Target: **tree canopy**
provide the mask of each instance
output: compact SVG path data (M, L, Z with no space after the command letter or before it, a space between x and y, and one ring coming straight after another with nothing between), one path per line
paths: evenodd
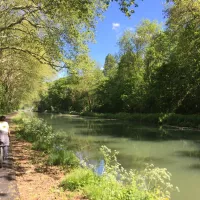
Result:
M166 24L164 29L161 25L154 21L144 20L136 27L135 31L129 30L125 31L118 42L119 48L118 57L108 54L105 59L105 63L103 71L105 77L99 79L99 84L92 90L93 94L92 98L95 98L95 102L89 110L101 112L128 112L151 113L160 112L167 113L171 112L188 114L200 112L200 80L200 30L199 26L200 14L200 2L195 0L174 0L167 3L165 8Z
M42 82L41 79L45 80L45 75L48 79L48 74L51 74L51 70L49 66L57 70L61 68L67 68L69 69L75 66L73 62L77 62L77 58L81 56L87 56L88 48L88 42L94 41L94 32L97 21L108 7L112 1L96 0L91 1L73 0L0 0L0 35L1 39L0 46L0 61L2 78L0 82L0 90L3 96L1 103L1 110L11 110L18 107L21 102L31 93L30 86L36 85L40 86ZM134 0L112 0L119 4L119 9L129 17L133 11L131 10L137 5ZM22 87L21 83L26 83Z
M2 0L0 6L0 72L1 76L0 85L0 98L1 110L8 111L18 107L24 101L35 101L41 89L49 85L48 89L41 94L42 100L39 106L42 110L54 108L58 110L66 110L110 112L166 112L189 113L198 113L200 109L199 99L200 87L199 83L200 77L200 32L199 28L200 16L200 2L195 0L168 0L164 12L167 19L165 29L162 29L161 25L154 21L144 20L136 27L135 31L127 30L118 41L119 49L117 56L108 54L105 59L104 70L100 69L95 62L88 55L88 43L95 39L95 25L112 2L117 2L121 11L129 17L133 12L138 3L133 0L113 0L109 1L99 0L90 1L68 0ZM68 76L49 84L48 82L53 76L53 69L68 68Z

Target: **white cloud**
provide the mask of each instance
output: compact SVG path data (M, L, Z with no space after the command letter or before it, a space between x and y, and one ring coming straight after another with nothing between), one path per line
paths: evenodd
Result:
M120 24L118 23L112 23L112 30L117 30L120 26Z

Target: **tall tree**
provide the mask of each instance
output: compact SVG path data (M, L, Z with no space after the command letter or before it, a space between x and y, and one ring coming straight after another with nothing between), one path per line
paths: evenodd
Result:
M1 14L0 17L0 29L1 37L6 39L0 44L0 52L11 50L25 53L44 64L49 64L54 67L62 66L64 62L67 66L70 58L79 52L84 53L87 49L87 42L93 40L94 36L94 31L97 20L96 17L100 17L110 4L110 1L100 1L96 0L92 1L68 0L22 0L2 0L0 7ZM136 5L134 0L113 0L119 3L121 11L128 15L132 12L129 8ZM32 41L32 45L30 45L30 41Z
M7 52L5 60L0 60L0 77L1 75L0 83L1 93L0 95L2 98L0 102L0 107L2 112L7 112L12 110L17 109L22 102L26 103L28 102L32 102L37 99L39 91L43 89L43 82L51 78L54 72L50 66L46 65L41 65L38 61L32 60L28 57L16 54L14 58L12 54L8 53ZM17 61L16 59L17 56Z
M145 90L144 89L144 75L146 70L146 66L145 59L147 54L147 50L158 34L159 35L161 32L161 27L158 23L154 21L152 22L148 20L143 20L137 27L134 32L130 30L126 31L119 41L119 44L121 56L118 72L118 81L120 79L121 97L124 103L124 107L128 111L134 111L141 112L143 104Z
M31 77L35 77L35 82L39 83L37 77L40 77L40 71L48 65L54 68L61 67L71 67L74 59L80 54L86 53L88 50L87 43L94 40L94 31L97 20L108 7L111 1L100 1L96 0L92 1L72 0L0 0L0 35L1 39L0 44L0 54L1 66L7 65L8 68L3 67L1 71L2 79L0 84L1 92L7 96L1 103L10 102L10 105L18 105L17 100L20 101L30 94L24 91L28 91L28 83L26 88L21 86L22 87L15 88L21 84L21 80L27 80L25 76L28 74ZM132 7L136 5L134 0L130 0L126 1L122 0L113 0L119 3L121 11L130 16ZM23 87L23 92L19 92L17 96L16 95L17 91L21 91ZM27 69L23 68L26 62L27 66ZM8 56L12 54L12 59ZM38 68L32 66L36 64ZM20 69L20 72L14 69ZM30 84L33 83L31 78ZM22 64L22 68L20 68L20 64ZM23 69L25 73L21 73ZM8 78L9 74L13 74Z
M104 67L103 71L105 76L110 77L110 76L114 76L116 72L117 67L117 63L116 59L113 55L109 54L108 54L105 59Z
M182 89L182 95L180 96L174 109L180 112L189 112L188 108L192 109L191 108L194 103L194 94L199 94L200 84L199 86L200 74L200 50L199 52L200 44L200 31L199 27L200 19L200 2L195 0L174 0L172 4L166 9L166 13L168 17L167 26L168 24L168 29L171 35L171 40L177 43L175 50L176 57L174 55L173 59L179 69L179 78L185 81L182 84L184 85ZM195 100L195 106L198 113L200 106ZM187 105L187 110L184 104L187 103L192 105ZM198 98L198 95L195 96Z
M144 54L146 48L155 37L157 34L161 32L161 25L160 25L155 21L146 20L142 20L142 22L137 26L135 31L130 30L126 30L121 38L120 37L119 44L120 50L122 54L125 52L130 51L134 52L138 54Z

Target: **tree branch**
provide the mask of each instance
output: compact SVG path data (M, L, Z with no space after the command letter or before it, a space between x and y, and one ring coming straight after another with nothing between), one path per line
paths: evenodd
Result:
M23 17L22 17L15 22L14 22L9 25L4 27L0 27L0 32L1 32L16 25L21 23L25 18L24 14Z
M51 67L55 69L59 68L63 68L59 65L57 65L51 61L46 58L45 58L41 56L36 53L30 51L30 50L18 48L16 47L12 47L6 46L8 47L2 47L0 48L0 52L6 50L14 50L18 51L31 55L33 57L42 64L50 65Z
M34 7L37 8L31 11L26 12L24 15L21 15L23 16L16 21L6 26L2 27L0 27L0 32L1 32L18 24L20 24L25 20L27 20L33 27L34 24L29 22L31 21L27 19L26 16L34 12L37 12L39 10L38 7Z

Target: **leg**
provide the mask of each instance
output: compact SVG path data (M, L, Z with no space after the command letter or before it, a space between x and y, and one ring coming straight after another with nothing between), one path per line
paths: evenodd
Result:
M4 158L8 158L8 148L10 147L6 146L4 148Z
M3 147L0 147L0 164L2 168L3 166Z

